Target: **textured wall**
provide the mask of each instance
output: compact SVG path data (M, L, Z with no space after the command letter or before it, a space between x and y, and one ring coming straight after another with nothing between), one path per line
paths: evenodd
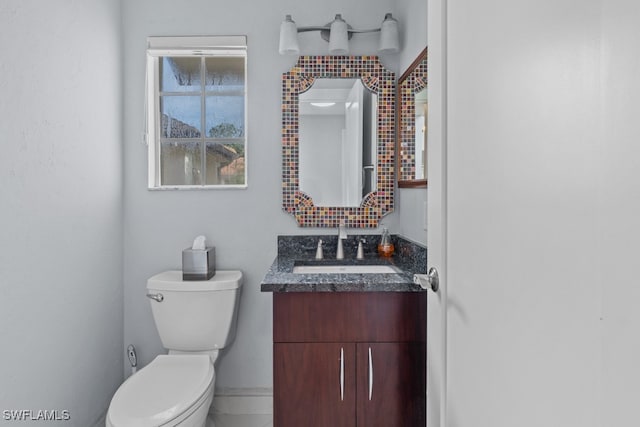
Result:
M155 329L149 304L144 296L147 277L164 270L180 267L182 249L189 245L194 236L203 233L216 245L217 265L219 269L241 269L245 274L245 285L241 299L237 338L231 347L220 356L217 387L270 387L272 383L271 310L271 295L259 292L259 283L275 256L277 234L316 234L318 230L297 228L293 217L281 212L281 181L280 114L281 77L295 62L296 58L280 56L278 50L279 24L289 12L299 26L318 25L331 21L336 13L342 13L345 19L356 28L368 28L380 25L386 11L397 13L397 3L392 0L365 0L313 2L297 2L286 0L263 2L244 0L223 3L200 0L179 1L136 0L123 3L125 51L125 344L132 343L138 347L141 364L145 364L164 351ZM248 190L172 191L149 191L146 187L146 148L140 141L144 129L143 114L145 38L152 35L202 35L245 34L248 38ZM326 54L327 44L315 33L300 34L302 54ZM353 54L376 52L377 36L356 35L351 44ZM397 231L397 213L383 219L393 233ZM393 71L398 59L395 55L383 59Z
M0 171L0 331L2 350L0 357L0 410L68 410L70 419L65 425L84 427L91 425L105 408L122 378L123 305L122 300L122 206L120 16L119 2L107 0L63 0L43 1L5 0L0 5L0 50L2 57L0 64L0 138L1 144Z

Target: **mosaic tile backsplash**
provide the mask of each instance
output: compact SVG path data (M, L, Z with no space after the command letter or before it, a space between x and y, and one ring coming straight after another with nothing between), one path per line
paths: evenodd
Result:
M381 217L394 209L395 159L395 75L381 65L377 56L301 56L295 66L282 76L282 176L283 210L293 215L300 227L338 227L341 223L350 228L368 228L377 227ZM339 207L315 206L311 195L303 193L299 188L299 111L298 96L310 88L316 78L360 78L364 86L378 95L377 142L377 190L367 195L357 207Z

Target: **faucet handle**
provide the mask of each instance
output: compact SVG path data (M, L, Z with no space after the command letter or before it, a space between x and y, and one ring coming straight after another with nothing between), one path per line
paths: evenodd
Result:
M339 233L338 238L341 239L346 239L347 237L346 227L345 224L341 223L339 226Z
M322 246L323 242L321 238L318 242L315 258L315 259L320 260L324 258L323 255L323 248Z
M363 238L359 238L358 241L359 241L357 251L356 259L360 260L364 259L364 254L363 243L366 243L366 240Z

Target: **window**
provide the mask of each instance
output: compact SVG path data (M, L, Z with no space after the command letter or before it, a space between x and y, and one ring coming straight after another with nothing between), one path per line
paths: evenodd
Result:
M226 37L152 37L148 38L147 61L147 137L149 149L149 188L243 188L247 186L246 158L246 40L244 36Z

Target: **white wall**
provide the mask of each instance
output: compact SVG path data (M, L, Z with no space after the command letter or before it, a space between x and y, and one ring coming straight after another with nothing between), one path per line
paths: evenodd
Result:
M218 269L241 269L245 274L245 285L240 304L240 314L236 341L220 359L217 381L218 388L272 387L272 323L271 294L259 292L259 283L276 255L276 235L319 233L317 229L298 229L293 218L281 211L281 107L281 75L294 64L295 58L278 55L279 24L289 12L300 26L325 24L339 12L355 28L370 28L380 24L386 12L399 13L395 0L309 1L277 0L266 2L239 0L231 2L148 0L123 1L125 95L125 344L134 343L138 349L142 366L164 351L156 331L148 301L144 296L147 277L167 269L180 268L181 250L189 245L194 236L204 233L216 246ZM248 189L225 191L148 191L146 187L146 147L142 145L143 115L145 38L152 35L197 35L246 34L248 38ZM302 54L326 54L327 44L315 33L302 33L300 37ZM377 36L356 35L351 44L353 54L372 53L377 47ZM395 212L384 220L396 232L397 217ZM394 65L398 58L391 56L382 60Z
M85 427L96 421L121 381L123 325L122 294L122 219L120 13L118 2L106 0L60 0L46 1L4 0L0 5L0 52L2 56L0 63L0 140L3 148L0 157L0 291L0 335L2 342L0 361L0 409L68 410L71 418L65 425Z

